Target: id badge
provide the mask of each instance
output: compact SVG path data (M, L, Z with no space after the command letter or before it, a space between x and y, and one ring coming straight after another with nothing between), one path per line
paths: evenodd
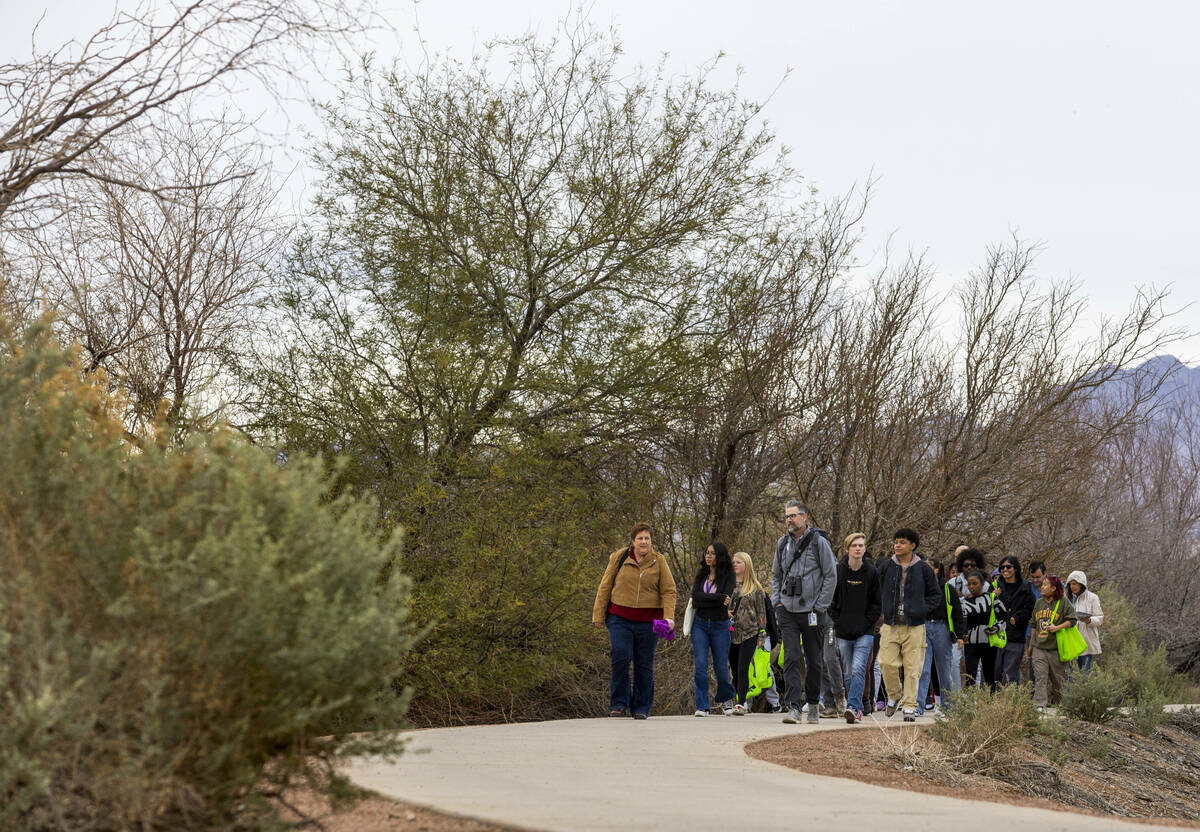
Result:
M818 617L815 611L809 613L808 620L809 625L814 627L818 625Z

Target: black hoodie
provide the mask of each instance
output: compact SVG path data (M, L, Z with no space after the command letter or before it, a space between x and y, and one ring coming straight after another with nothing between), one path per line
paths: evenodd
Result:
M859 570L853 570L846 559L837 564L837 581L829 612L835 623L836 636L845 639L855 639L872 631L881 614L880 586L876 569L864 560Z

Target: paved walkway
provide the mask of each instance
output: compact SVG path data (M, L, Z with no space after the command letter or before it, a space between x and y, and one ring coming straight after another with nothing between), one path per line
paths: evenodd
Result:
M805 774L748 757L742 749L750 741L817 730L876 730L865 723L852 727L839 720L822 720L819 726L787 726L774 714L739 717L656 717L648 720L594 719L421 730L412 732L408 751L395 763L360 760L348 772L355 783L384 795L452 814L535 830L718 830L875 829L1035 829L1039 832L1086 830L1126 830L1132 832L1168 828L1039 809L935 797L868 785L844 779ZM751 822L744 817L746 806L760 807Z

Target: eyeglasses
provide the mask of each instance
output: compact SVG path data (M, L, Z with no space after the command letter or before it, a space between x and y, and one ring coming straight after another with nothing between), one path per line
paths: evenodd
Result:
M803 515L797 511L792 513L788 513L784 515L785 519L795 519Z

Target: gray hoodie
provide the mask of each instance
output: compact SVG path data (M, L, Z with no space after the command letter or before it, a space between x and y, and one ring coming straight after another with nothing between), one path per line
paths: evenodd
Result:
M781 604L791 613L812 612L825 613L832 601L837 584L837 569L830 544L822 535L814 531L802 553L794 557L800 541L786 533L777 543L772 566L771 596L773 606ZM801 577L800 595L784 594L783 589L787 582L783 572L790 565L789 575Z

